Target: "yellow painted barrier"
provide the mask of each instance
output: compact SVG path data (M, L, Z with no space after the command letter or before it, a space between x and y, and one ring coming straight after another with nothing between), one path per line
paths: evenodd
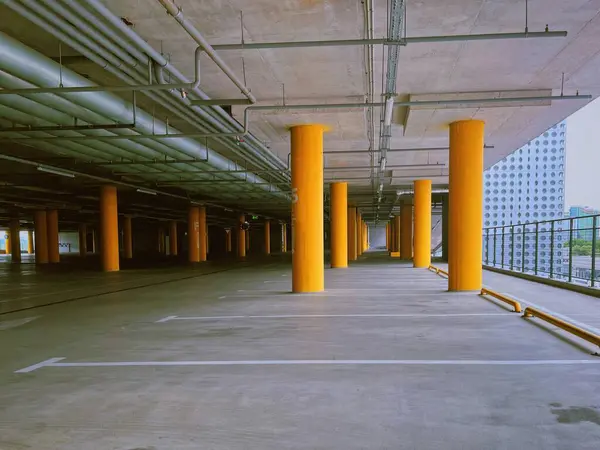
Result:
M522 311L521 304L517 301L496 292L483 288L480 293L481 296L485 295L493 297L499 300L509 304L514 307L514 312L519 313Z
M390 252L390 257L397 258L401 257L400 256L400 252L398 251L394 252Z
M428 269L434 272L439 275L445 276L447 279L448 275L448 272L434 266L430 265L429 265Z
M527 307L524 312L523 317L537 317L568 332L573 334L595 345L600 346L600 336L579 327L564 320L560 319L538 309L531 307Z

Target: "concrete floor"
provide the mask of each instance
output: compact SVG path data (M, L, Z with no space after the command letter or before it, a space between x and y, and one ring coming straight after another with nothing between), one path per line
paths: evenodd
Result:
M60 300L60 290L80 289L79 300L0 315L0 449L95 449L489 449L600 449L600 358L589 355L593 348L526 319L472 293L446 293L446 280L429 271L415 269L374 252L346 270L326 270L326 293L306 295L289 295L291 272L290 260L277 257L243 265L219 265L220 273L206 274L214 268L127 271L113 277L137 286L112 284L112 275L93 274L81 281L65 275L62 285L47 275L4 273L0 280L3 301L19 294L25 278L29 297L54 289L53 300ZM497 290L512 293L551 309L558 306L587 324L600 318L599 300L496 274L486 274L486 283ZM118 292L96 295L103 282ZM13 308L32 303L31 297L13 301ZM65 359L33 367L54 357Z

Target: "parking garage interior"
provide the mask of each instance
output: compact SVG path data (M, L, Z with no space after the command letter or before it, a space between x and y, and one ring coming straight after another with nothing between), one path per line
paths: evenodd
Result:
M494 449L597 449L600 442L600 408L598 401L600 326L597 297L482 269L482 210L483 170L599 96L600 4L597 0L543 1L438 0L425 2L382 0L197 1L193 0L0 0L0 449L359 449L369 448Z

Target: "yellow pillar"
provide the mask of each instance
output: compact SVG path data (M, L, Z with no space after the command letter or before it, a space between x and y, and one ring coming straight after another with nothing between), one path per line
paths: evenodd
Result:
M250 245L251 245L250 241L251 235L251 230L249 229L247 230L246 231L246 252L249 253L250 249Z
M200 251L199 228L199 208L195 206L190 206L188 213L188 244L189 262L199 262L200 258Z
M34 237L33 232L32 230L28 230L28 253L29 255L33 254L34 250L34 242L33 244Z
M390 248L389 244L390 232L389 220L386 224L386 249L389 253Z
M401 226L402 232L400 238L400 257L405 260L409 260L412 259L413 231L412 206L411 204L403 204L401 208Z
M476 120L453 122L450 126L449 176L449 203L452 209L449 215L448 253L449 291L479 291L482 286L482 234L483 194L484 122Z
M173 257L178 255L178 238L177 233L178 229L177 222L175 221L171 221L170 224L169 235L170 253Z
M207 260L207 236L206 213L206 207L203 206L198 208L199 210L199 241L200 245L199 250L199 259L201 263Z
M47 231L47 224L46 211L39 210L35 212L34 220L35 232L35 260L36 264L48 264L48 254Z
M264 226L264 248L265 254L270 255L271 251L270 240L270 220L266 220Z
M282 253L286 253L287 251L287 225L284 223L282 223L281 226L282 240L281 245L281 249Z
M348 247L348 260L353 261L357 260L357 249L356 245L357 241L356 232L356 228L357 212L356 207L349 207L348 210Z
M324 128L321 124L293 126L291 130L292 204L292 292L318 292L324 290L324 253L323 204L323 136Z
M48 259L50 263L60 263L59 248L59 236L58 219L58 215L57 210L48 210L46 214L47 220L47 229L48 255Z
M398 214L394 218L394 252L399 252L400 250L400 246L402 233L401 230L402 230L401 225L401 218Z
M414 183L414 216L414 251L413 266L417 268L428 268L431 262L431 180L416 180Z
M226 237L226 246L225 244L226 251L227 253L231 252L232 248L232 230L230 229L225 229Z
M11 254L11 234L10 229L5 231L5 254L7 255Z
M11 242L11 249L12 257L11 261L14 263L21 263L20 232L20 223L19 219L12 219L10 222L10 236L12 237Z
M209 235L209 227L207 223L206 226L206 240L205 238L206 244L206 251L207 255L210 254L210 247L209 242L210 244Z
M106 185L101 187L100 204L100 248L103 272L119 271L119 252L118 229L118 219L117 190L115 186Z
M158 225L157 236L157 249L159 254L164 254L166 253L165 242L165 233L164 229L162 225Z
M246 257L246 231L242 229L242 225L245 221L245 215L240 215L238 221L237 234L238 232L237 247L237 257Z
M362 254L361 243L361 233L362 221L360 212L359 212L357 208L356 230L356 248L357 258Z
M367 223L365 222L364 226L365 230L364 235L365 246L364 251L367 251L369 248L369 228Z
M84 223L80 223L78 229L79 250L79 254L81 257L85 257L87 253L87 225Z
M123 243L124 259L132 259L133 255L132 240L132 222L131 217L126 216L123 220Z
M330 184L330 196L331 200L330 207L330 230L331 252L331 268L344 268L348 267L348 217L347 194L347 182L336 182Z

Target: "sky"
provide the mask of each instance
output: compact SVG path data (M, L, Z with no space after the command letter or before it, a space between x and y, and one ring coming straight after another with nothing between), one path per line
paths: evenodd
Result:
M600 210L600 110L600 102L598 98L573 114L567 119L566 152L565 207L567 211L570 206L588 206Z

